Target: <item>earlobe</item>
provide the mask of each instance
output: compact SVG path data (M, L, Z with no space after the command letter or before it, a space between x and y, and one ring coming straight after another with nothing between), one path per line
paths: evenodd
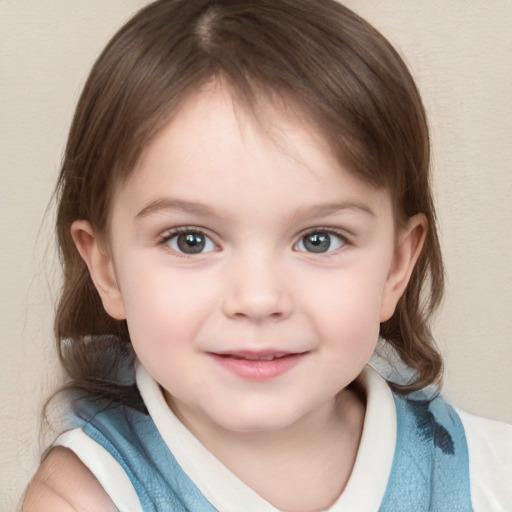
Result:
M417 214L410 218L407 226L403 229L399 235L398 241L392 266L386 282L381 308L381 313L380 322L385 322L392 316L399 300L406 288L417 261L422 251L427 231L427 220L424 214Z
M92 280L100 296L106 312L112 317L118 320L122 320L126 318L124 305L120 289L117 282L112 256L103 239L98 236L88 221L82 220L78 220L73 223L71 227L71 234L78 251L88 268Z

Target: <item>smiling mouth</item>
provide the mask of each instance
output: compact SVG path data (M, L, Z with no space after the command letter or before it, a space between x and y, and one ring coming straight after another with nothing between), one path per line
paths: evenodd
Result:
M239 352L232 352L220 353L214 354L221 357L232 358L240 360L255 361L271 361L275 359L279 359L290 356L296 355L298 353L284 352L258 352L243 351Z
M278 377L286 373L299 364L307 354L307 352L291 352L273 351L239 351L215 353L209 354L222 368L237 376L249 381L258 382L267 381Z

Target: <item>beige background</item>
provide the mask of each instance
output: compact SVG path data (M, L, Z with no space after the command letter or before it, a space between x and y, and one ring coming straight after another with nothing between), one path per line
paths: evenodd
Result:
M435 184L448 277L448 287L444 307L436 322L437 339L446 357L445 395L457 405L479 414L512 422L512 300L512 30L512 0L423 0L349 0L347 4L377 26L402 51L417 79L429 112L433 133ZM54 259L51 210L46 211L55 180L75 102L92 61L116 28L146 1L135 0L0 0L0 314L0 386L1 392L0 511L14 510L22 490L36 467L40 452L38 429L40 406L58 381L59 373L52 349L51 323L59 275Z

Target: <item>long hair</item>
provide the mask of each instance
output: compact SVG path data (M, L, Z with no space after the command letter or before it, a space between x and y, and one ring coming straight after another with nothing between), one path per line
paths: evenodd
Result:
M430 146L426 117L420 96L405 63L385 38L366 22L334 0L159 0L142 9L116 34L96 61L81 95L72 124L57 188L58 208L56 225L64 280L54 328L62 363L70 378L69 387L125 403L138 399L136 389L112 379L117 365L133 356L126 322L112 319L104 310L85 265L78 254L70 234L71 223L78 219L88 220L96 231L106 233L113 189L129 177L148 142L170 121L184 100L209 81L223 79L237 96L253 107L261 96L279 95L288 98L318 126L333 152L354 175L378 188L390 191L397 225L404 225L411 216L421 212L427 217L428 227L424 248L407 287L391 319L381 325L380 334L414 372L413 382L395 389L405 393L440 381L442 361L431 335L429 321L443 294L443 269L429 178Z

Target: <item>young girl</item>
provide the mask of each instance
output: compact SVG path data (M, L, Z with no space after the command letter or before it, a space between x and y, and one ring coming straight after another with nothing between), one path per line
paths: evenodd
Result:
M160 0L147 6L119 31L96 62L77 107L60 176L57 228L64 271L64 285L55 323L59 352L70 379L67 388L75 398L70 428L57 439L28 488L23 511L153 511L428 511L512 510L512 427L457 412L438 396L442 363L429 329L429 319L442 297L443 271L429 181L429 140L424 110L414 82L399 56L382 36L352 12L333 0ZM402 361L406 374L388 383L367 365L379 339Z

